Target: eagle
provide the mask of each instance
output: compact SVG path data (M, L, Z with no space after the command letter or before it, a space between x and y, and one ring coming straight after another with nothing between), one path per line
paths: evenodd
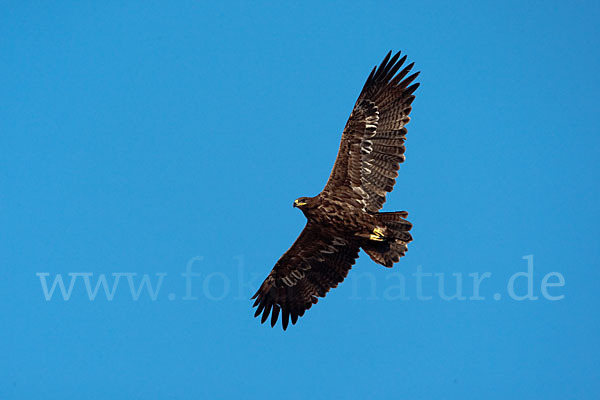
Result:
M343 131L338 154L328 181L321 193L314 197L299 197L292 205L301 210L307 219L306 226L293 244L278 261L253 297L256 317L262 314L261 324L270 319L271 327L275 326L281 312L282 329L287 330L290 319L293 325L314 304L345 279L362 249L376 263L390 268L407 252L407 244L412 241L411 231L412 225L407 219L407 211L379 212L386 200L386 193L393 190L400 163L404 162L406 126L419 83L413 83L419 72L409 75L415 63L403 66L407 57L390 51L379 65L374 67L364 85Z

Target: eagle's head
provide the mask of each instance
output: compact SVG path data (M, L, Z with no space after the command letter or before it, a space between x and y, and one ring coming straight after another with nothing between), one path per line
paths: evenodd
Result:
M307 209L312 208L314 198L308 197L300 197L294 201L293 206L294 207L301 209L303 211Z

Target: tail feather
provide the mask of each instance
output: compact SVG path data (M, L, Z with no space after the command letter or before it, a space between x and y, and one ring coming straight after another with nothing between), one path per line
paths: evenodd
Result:
M405 211L398 212L392 212L378 213L377 218L380 223L385 226L385 235L383 241L371 241L367 242L362 245L363 250L377 263L390 268L407 252L407 244L413 239L409 232L412 227L411 223L405 219L409 214Z

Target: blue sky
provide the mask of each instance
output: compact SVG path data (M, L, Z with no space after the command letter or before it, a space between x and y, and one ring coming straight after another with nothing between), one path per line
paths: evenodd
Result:
M298 4L180 2L64 2L57 6L38 2L4 2L0 16L0 326L0 399L91 399L304 398L499 399L515 398L594 399L600 395L598 290L600 220L598 183L600 63L598 48L600 6L592 1L478 2L304 2ZM317 194L325 183L337 152L341 131L367 75L390 49L403 51L422 73L407 140L407 160L383 210L409 210L414 239L405 258L390 271L361 256L347 279L286 332L258 324L248 299L304 226L304 216L290 205L296 197ZM93 289L102 275L110 286L120 277L111 299L101 287L91 301L84 282ZM46 294L58 275L72 290L66 301L58 287ZM443 298L455 291L458 278L465 300ZM155 290L137 292L145 274ZM475 297L472 278L486 275ZM520 300L530 285L537 300ZM195 277L182 277L188 267Z

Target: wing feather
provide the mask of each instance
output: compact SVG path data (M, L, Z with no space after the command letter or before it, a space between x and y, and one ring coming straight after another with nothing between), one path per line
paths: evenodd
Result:
M271 326L275 325L281 310L283 330L287 329L290 317L293 325L312 305L317 303L319 297L325 297L328 291L344 280L358 256L359 245L348 239L334 236L329 236L310 221L295 242L291 247L279 260L254 296L256 309L255 317L261 316L261 323L266 322L271 312Z
M406 56L400 57L400 51L394 57L390 51L380 65L372 70L360 94L344 130L335 164L328 181L320 195L334 198L340 193L349 194L362 205L364 211L376 212L384 205L386 193L392 191L400 164L404 161L406 125L410 120L411 105L414 99L414 92L420 84L410 84L418 77L418 72L407 77L415 63L410 64L400 70L406 60Z

